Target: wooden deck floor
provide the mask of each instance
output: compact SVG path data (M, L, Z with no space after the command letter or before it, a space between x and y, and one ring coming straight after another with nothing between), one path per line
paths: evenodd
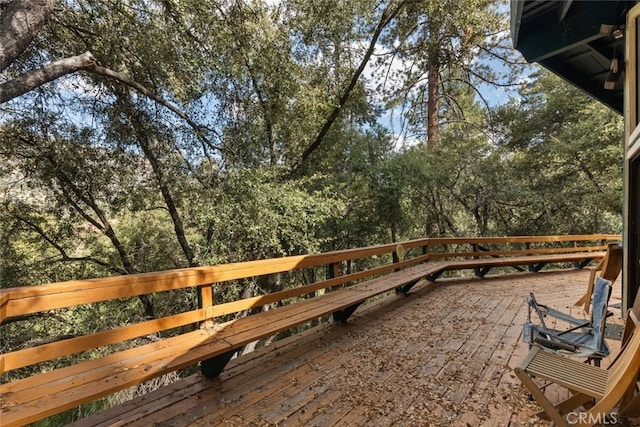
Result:
M533 290L539 301L576 315L582 312L571 305L584 292L588 271L574 271L525 273L479 278L440 279L435 283L424 282L416 286L408 296L392 295L359 308L346 325L328 323L234 359L218 379L208 381L197 374L86 420L85 424L127 425L184 426L190 425L285 426L440 426L520 426L549 425L534 418L537 409L511 371L527 351L527 345L520 343L522 325L526 318L526 296ZM620 287L617 281L611 303L619 303ZM608 340L614 354L619 350L619 341ZM621 323L618 311L609 323ZM633 420L622 425L640 425Z

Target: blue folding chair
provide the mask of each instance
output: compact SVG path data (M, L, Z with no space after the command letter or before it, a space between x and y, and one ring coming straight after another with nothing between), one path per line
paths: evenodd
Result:
M527 300L529 309L528 320L523 329L523 340L529 344L537 344L546 350L566 354L570 356L584 358L598 366L602 358L609 355L609 348L604 338L604 331L607 317L613 314L607 311L608 304L611 293L612 282L596 276L593 293L591 316L590 320L576 318L537 302L532 292ZM562 330L549 328L546 321L551 318L561 320L569 325L567 329ZM535 323L531 317L535 311L539 323Z

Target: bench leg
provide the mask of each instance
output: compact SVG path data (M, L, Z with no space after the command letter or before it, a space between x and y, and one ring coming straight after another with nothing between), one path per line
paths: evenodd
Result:
M443 270L436 273L426 276L427 280L433 282L435 282L438 277L445 271Z
M412 287L416 285L420 280L421 279L419 279L394 289L397 295L398 294L402 293L406 295Z
M541 263L533 265L530 265L529 270L529 271L538 273L546 264L545 262L541 262Z
M582 269L586 267L592 260L593 259L586 259L581 262L574 262L574 267L578 269Z
M338 322L345 323L350 316L350 315L354 313L361 303L358 303L341 310L333 313L333 317L334 321Z
M476 277L480 277L481 278L485 276L493 267L489 265L481 268L475 268L474 271Z
M224 369L228 363L234 355L239 349L235 349L219 355L209 359L203 360L200 363L201 372L206 378L211 379L218 376Z

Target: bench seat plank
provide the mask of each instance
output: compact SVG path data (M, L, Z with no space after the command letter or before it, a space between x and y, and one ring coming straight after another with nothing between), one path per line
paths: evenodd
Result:
M470 260L446 260L425 262L395 272L274 309L216 325L212 328L196 330L160 340L9 383L0 385L0 411L3 426L19 425L35 421L78 406L159 376L238 349L254 341L271 336L311 320L355 306L370 298L415 282L423 278L449 270L458 270L483 266L509 266L547 262L567 262L600 258L604 253L586 252L578 253L500 258L482 258Z
M507 266L528 265L542 263L552 263L577 262L602 258L606 252L578 252L576 253L539 255L506 257L496 258L484 258L448 261L446 269L450 270L457 269L467 269L488 266Z
M333 291L320 296L218 325L212 330L205 329L194 331L70 366L9 383L0 386L0 397L2 401L2 419L5 426L24 424L64 411L169 372L184 368L206 359L241 347L256 340L267 337L300 324L361 302L369 298L425 276L441 266L434 263L425 263L346 288Z

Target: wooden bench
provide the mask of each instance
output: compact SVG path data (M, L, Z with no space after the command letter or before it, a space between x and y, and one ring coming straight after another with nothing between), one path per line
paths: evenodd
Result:
M530 272L539 272L545 266L549 264L566 263L571 263L581 269L592 261L600 259L604 256L604 252L571 252L573 253L555 254L542 254L526 256L518 256L454 260L446 262L444 266L434 274L430 276L430 280L434 280L446 271L472 269L477 277L484 277L492 268L507 267L513 267L520 271L524 269L515 267L528 266Z
M345 321L358 305L371 297L417 281L429 274L436 265L422 264L349 287L337 290L292 304L219 324L205 323L199 329L147 344L5 384L0 387L2 426L22 425L80 405L170 372L201 362L203 373L210 378L219 374L236 351L251 342L274 335L282 331L332 313L336 320ZM114 330L89 337L98 346L101 336L110 338L121 332L124 339L132 336L125 326L120 331ZM49 357L58 350L54 344L25 350L21 353L34 353L43 349L41 358ZM148 332L164 321L176 325L169 319L159 319L140 326L136 335ZM14 366L21 355L17 354L5 359L5 365Z
M423 239L395 244L318 254L134 275L82 280L0 290L0 322L101 302L191 288L198 289L199 303L197 307L156 319L146 319L85 335L39 343L31 347L18 349L0 355L0 374L4 375L0 389L0 420L3 426L22 425L68 410L153 378L200 363L203 374L212 378L220 373L234 354L248 344L330 314L335 321L344 322L367 299L392 291L405 294L422 278L434 279L447 270L482 269L504 266L535 265L550 262L576 262L581 264L602 258L606 240L617 236L596 236L603 244L583 247L522 249L491 251L477 249L477 242L492 243L491 238L475 239L466 245L473 250L430 252L437 245L463 245L464 239ZM212 284L299 270L307 268L322 268L328 271L327 278L310 284L241 300L215 304ZM98 350L100 354L87 359L73 357L69 365L51 369L50 365L43 367L44 372L5 381L7 374L17 370ZM343 274L339 265L358 259L388 256L388 263L366 270ZM238 315L267 305L278 307L243 317ZM403 257L404 252L420 249L413 257ZM152 341L143 344L133 341L150 336ZM548 238L532 237L532 241L546 242ZM520 245L526 238L513 238ZM594 236L581 236L586 240L594 240ZM494 239L504 245L504 238ZM237 318L226 320L231 314Z

